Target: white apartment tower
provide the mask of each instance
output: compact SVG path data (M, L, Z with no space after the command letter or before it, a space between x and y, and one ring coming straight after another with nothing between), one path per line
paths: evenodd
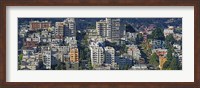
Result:
M101 65L104 63L104 51L102 47L96 46L90 46L91 56L91 63L93 67Z
M68 18L66 19L62 22L56 22L55 25L55 32L54 30L56 38L63 39L65 37L76 37L76 26L75 19L73 18Z
M64 23L62 22L56 22L55 24L55 28L54 33L55 31L55 37L59 39L63 39L64 29Z
M50 47L46 46L42 46L41 49L42 54L43 64L45 65L46 69L51 69L51 51Z
M114 40L119 40L121 36L120 35L120 27L121 29L120 23L120 19L106 18L106 20L101 20L97 22L96 23L96 28L98 32L98 36L99 34L100 36L109 40L116 41Z

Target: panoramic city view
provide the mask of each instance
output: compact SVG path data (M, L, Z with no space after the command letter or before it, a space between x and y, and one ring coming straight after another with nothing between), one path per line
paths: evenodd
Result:
M18 18L18 70L182 70L182 18Z

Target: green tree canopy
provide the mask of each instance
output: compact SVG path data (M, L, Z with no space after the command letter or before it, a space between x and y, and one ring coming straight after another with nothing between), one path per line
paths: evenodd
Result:
M159 58L156 53L153 53L150 58L149 63L154 66L155 66L155 67L159 65Z
M167 48L168 48L176 42L176 41L173 36L172 34L168 35L167 35L165 39L166 47Z
M179 67L178 62L179 61L175 58L173 58L169 66L170 69L171 67L171 70L178 70L178 65Z
M126 32L136 33L135 32L137 31L129 24L127 25L126 26Z
M170 61L166 61L163 65L163 70L165 70L169 69Z
M19 57L19 61L21 61L23 57L23 54L20 54Z
M172 47L169 47L167 51L167 60L170 61L173 59L173 55L172 54L173 52Z
M159 28L158 28L154 30L153 29L151 37L154 39L160 40L164 40L165 38L163 32L163 30Z

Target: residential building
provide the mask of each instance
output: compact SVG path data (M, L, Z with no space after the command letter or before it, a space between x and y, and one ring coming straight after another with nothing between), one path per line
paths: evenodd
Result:
M54 31L55 35L55 38L59 39L63 39L64 37L64 23L62 22L56 22L55 24L56 26Z
M91 57L91 63L93 67L102 65L104 62L104 51L102 47L96 46L90 46L91 55L90 53Z
M46 69L51 69L51 48L48 46L41 46L41 50L43 63L44 64Z
M156 53L159 57L160 56L166 57L167 53L167 49L163 49L160 48L156 49L152 49L152 53Z
M34 50L30 49L24 49L23 52L23 57L21 62L20 69L32 70L36 70L36 66L38 66L38 60L37 60L35 55Z
M137 34L139 33L136 33L126 32L126 40L128 40L135 41L137 37Z
M27 49L31 49L37 47L38 43L33 41L28 41L24 42L24 48Z
M139 48L138 49L137 45L128 45L127 48L128 46L127 54L133 57L134 59L139 61L140 57L141 59L141 54Z
M50 45L53 46L60 46L62 43L63 42L62 39L56 39L58 38L54 39L51 39L51 41Z
M64 22L64 36L67 37L65 36L70 37L76 37L76 23L74 18L66 18L68 19L64 20L63 24Z
M161 40L152 40L150 43L152 47L152 49L157 49L158 48L165 49L165 42Z
M177 34L173 34L173 36L176 41L180 41L182 38L182 34L181 34L175 33Z
M123 30L121 24L120 23L120 19L112 19L111 22L112 22L111 25L111 30L112 28L111 33L111 40L114 41L118 41L121 37L121 30ZM122 33L123 35L123 32Z
M182 46L178 44L173 44L173 47L176 49L181 50L182 48Z
M111 37L111 23L109 19L109 21L107 20L101 20L97 22L96 23L96 29L98 33L98 35L100 35L102 37L107 37L109 40Z
M42 29L49 29L47 28L51 27L51 22L45 21L40 22L38 21L31 21L29 22L30 26L29 30L32 31L34 31Z
M121 37L122 36L126 35L124 34L125 32L122 28L122 26L120 24L120 19L106 18L106 20L101 20L97 22L96 23L96 29L98 33L98 35L100 35L102 37L106 38L107 40L118 41Z
M119 65L119 69L125 69L125 68L133 65L133 61L132 57L131 57L127 55L120 55L122 56L118 56L115 58L115 62Z
M115 49L112 47L107 46L106 48L105 46L105 63L109 64L113 64L115 61Z
M130 70L148 70L147 65L145 64L136 64L129 69Z
M87 29L87 32L86 32L88 36L89 39L94 38L98 38L98 33L96 29Z
M64 39L65 43L65 45L71 47L69 48L73 48L77 47L77 42L76 37L65 37L65 41Z
M78 48L71 48L69 54L70 58L70 62L79 62L79 55Z
M164 29L164 35L165 37L170 34L173 34L174 32L174 27L172 26L168 26L168 29Z

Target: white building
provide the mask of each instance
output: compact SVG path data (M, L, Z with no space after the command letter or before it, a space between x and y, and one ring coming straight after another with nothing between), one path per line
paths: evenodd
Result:
M42 46L41 48L42 56L43 64L45 65L46 69L51 69L51 51L50 47L46 46Z
M55 25L56 26L54 30L55 36L56 38L61 39L63 38L64 34L64 23L62 22L56 22Z
M96 28L99 36L100 35L102 37L108 37L106 38L111 39L111 24L110 20L101 20L97 22L96 23Z
M97 22L96 23L96 29L98 33L98 35L102 36L100 37L104 37L108 40L117 41L121 38L121 31L120 31L122 27L121 27L120 23L120 19L105 18L107 19L105 20L101 20Z
M115 61L115 49L112 47L107 46L106 48L105 46L105 63L109 64L113 64Z
M174 47L179 50L183 49L182 48L181 45L177 44L173 44L173 48Z
M134 33L126 32L126 40L129 40L127 39L134 41L135 41L136 38L138 33Z
M65 37L65 41L64 39L66 45L70 47L71 48L77 47L77 42L76 37Z
M35 50L23 50L23 57L21 62L20 69L25 70L36 70L36 66L38 66L38 64L39 60L37 59L36 58L34 51Z
M147 65L143 64L136 64L129 69L130 70L148 70Z
M177 33L173 35L174 39L178 41L182 39L182 34L177 34Z
M102 65L104 62L104 51L102 47L96 46L90 46L91 56L91 63L93 67Z
M89 39L93 39L98 38L98 34L96 29L87 29L87 32L86 32L88 36Z
M172 26L168 26L168 29L164 29L164 35L166 38L166 36L174 33L174 27Z
M136 45L129 45L128 48L127 52L128 54L129 55L133 57L134 59L139 60L141 58L141 54L140 51Z

